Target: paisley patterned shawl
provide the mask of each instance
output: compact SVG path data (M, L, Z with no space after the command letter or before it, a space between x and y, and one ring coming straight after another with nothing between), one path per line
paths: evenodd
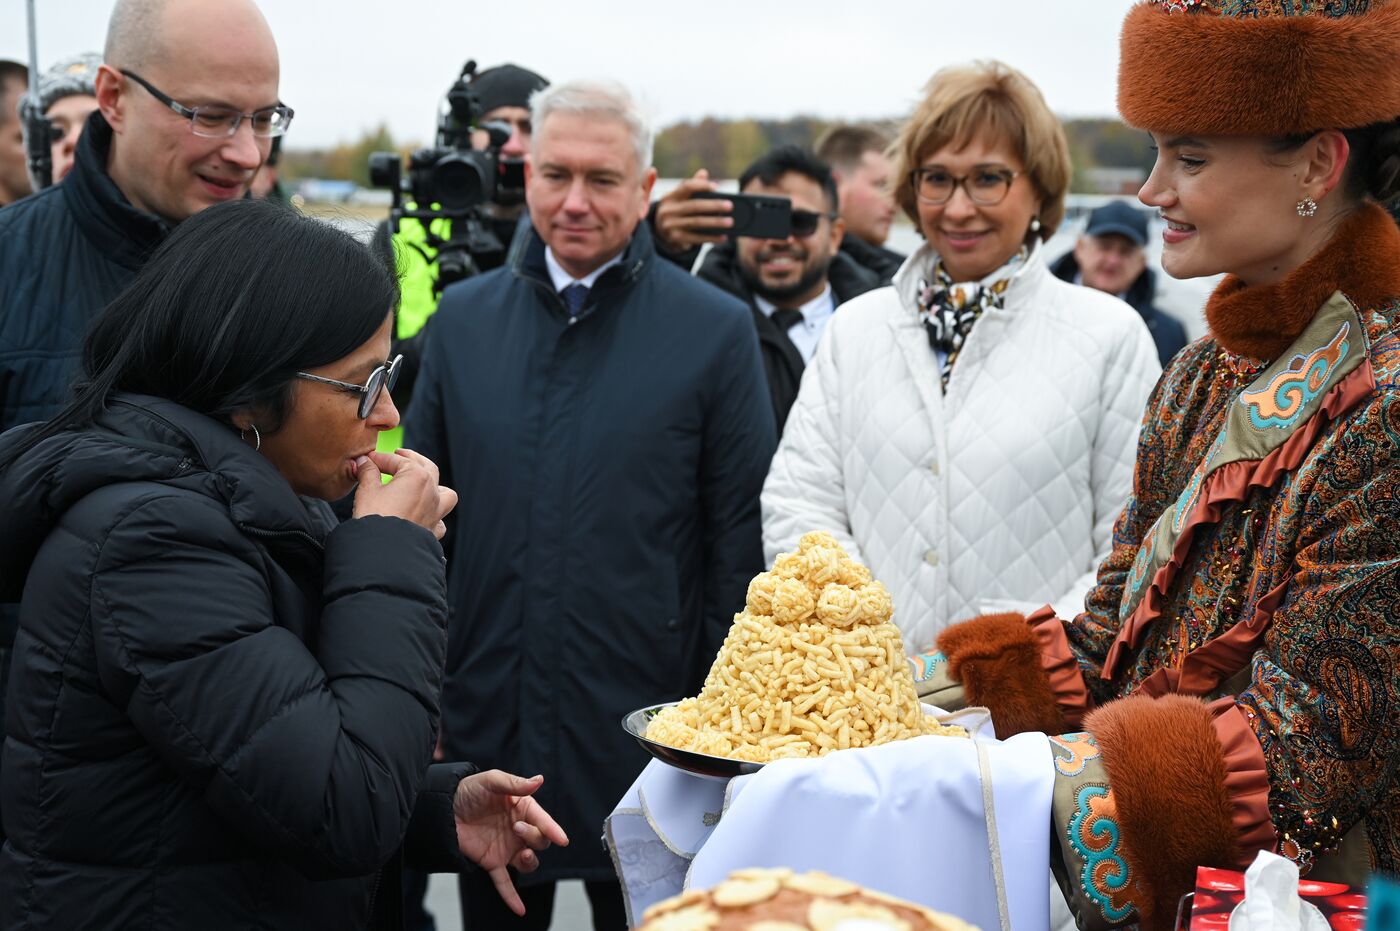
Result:
M1114 527L1114 546L1080 615L1061 628L1093 705L1137 692L1217 697L1230 692L1263 751L1268 776L1270 815L1282 848L1306 865L1314 855L1335 852L1342 840L1373 869L1400 872L1400 729L1393 726L1400 709L1400 232L1380 208L1367 208L1289 287L1274 292L1279 320L1293 313L1308 323L1266 366L1228 349L1225 335L1196 342L1174 359L1149 402L1140 438L1133 493ZM1235 319L1241 333L1264 334L1269 318ZM1310 318L1293 305L1325 286Z
M1138 550L1124 587L1119 615L1124 622L1107 657L1102 676L1111 679L1142 641L1149 625L1161 614L1162 600L1176 578L1198 529L1218 521L1226 505L1243 500L1252 486L1267 488L1299 465L1326 424L1340 418L1373 392L1375 387L1360 317L1344 295L1338 291L1327 301L1295 344L1241 393L1226 415L1225 424L1173 505L1161 513ZM1262 611L1208 646L1209 654L1194 653L1190 670L1184 669L1170 690L1207 694L1242 664L1262 636L1268 614ZM1206 660L1223 653L1228 665L1222 667Z

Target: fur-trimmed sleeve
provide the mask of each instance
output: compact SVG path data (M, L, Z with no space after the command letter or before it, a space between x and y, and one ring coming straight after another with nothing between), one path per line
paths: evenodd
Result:
M1056 733L1077 722L1087 704L1087 694L1062 635L1058 637L1059 643L1047 642L1045 625L1052 639L1060 632L1060 623L1048 606L1028 617L1013 613L981 616L949 627L939 636L936 652L920 654L910 658L920 699L950 710L970 706L988 707L999 739L1028 731Z
M1056 840L1054 868L1081 931L1098 931L1136 922L1147 931L1171 929L1179 899L1192 889L1198 865L1244 869L1259 849L1274 845L1268 818L1268 788L1262 755L1232 699L1207 704L1202 700L1170 695L1155 699L1137 695L1109 703L1087 716L1085 732L1051 737L1056 772L1052 803L1052 835Z

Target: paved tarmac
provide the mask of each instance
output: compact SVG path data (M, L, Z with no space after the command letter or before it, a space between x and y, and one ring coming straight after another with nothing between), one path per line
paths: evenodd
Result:
M591 912L581 881L566 881L561 883L556 896L554 916L550 927L552 931L591 931ZM463 931L457 894L456 876L445 874L435 874L430 879L428 895L428 908L434 915L438 931Z

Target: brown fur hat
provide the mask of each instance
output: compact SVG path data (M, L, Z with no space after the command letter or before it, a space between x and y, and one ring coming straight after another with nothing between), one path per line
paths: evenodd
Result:
M1126 123L1148 130L1212 135L1229 134L1284 135L1330 129L1351 129L1395 120L1400 114L1400 0L1152 0L1133 7L1123 24L1117 104Z

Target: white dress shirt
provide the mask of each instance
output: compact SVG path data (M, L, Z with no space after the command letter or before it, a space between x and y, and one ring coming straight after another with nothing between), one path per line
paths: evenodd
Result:
M597 268L582 278L575 278L563 268L555 256L551 248L547 245L545 255L545 261L552 281L557 291L561 292L567 287L573 284L580 284L591 289L600 275L610 267L621 263L623 253L625 249Z

